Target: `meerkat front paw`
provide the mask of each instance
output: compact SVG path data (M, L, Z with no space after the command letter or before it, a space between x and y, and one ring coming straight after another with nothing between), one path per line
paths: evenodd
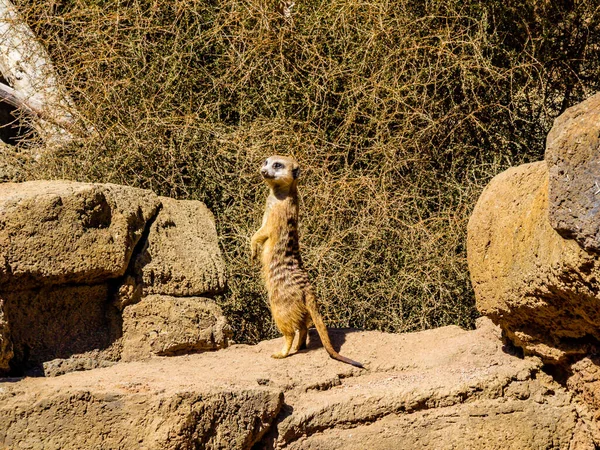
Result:
M277 359L283 359L287 357L288 355L278 352L271 355L272 358Z
M251 243L251 247L250 262L254 262L257 258L258 254L258 244L254 243Z

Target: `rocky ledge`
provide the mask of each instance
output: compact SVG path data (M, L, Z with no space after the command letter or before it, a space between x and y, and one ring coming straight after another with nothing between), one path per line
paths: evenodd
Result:
M368 369L357 369L328 358L315 333L311 333L307 350L281 361L269 357L281 344L280 340L265 341L255 346L237 345L215 352L175 357L156 357L142 362L120 363L111 367L67 374L61 377L12 379L0 384L0 446L39 449L190 449L195 448L218 449L390 449L434 448L439 449L594 449L592 413L543 371L540 358L519 358L503 347L498 330L486 319L480 319L478 330L468 332L454 326L423 332L397 335L375 332L333 330L333 343L344 353L365 363Z

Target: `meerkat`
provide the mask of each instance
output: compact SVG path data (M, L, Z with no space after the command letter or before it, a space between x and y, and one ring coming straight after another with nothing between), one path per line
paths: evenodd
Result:
M329 356L335 359L354 366L362 368L362 364L341 355L333 349L326 327L318 310L315 294L303 265L300 253L298 235L298 199L297 182L299 175L299 165L292 157L272 156L265 160L260 172L270 189L261 226L251 239L251 260L258 256L259 246L263 246L261 255L262 275L266 285L270 307L274 321L284 337L284 345L281 352L271 355L275 358L286 358L290 353L290 349L294 352L306 348L307 334L308 329L313 323ZM297 331L298 339L293 349L291 348Z

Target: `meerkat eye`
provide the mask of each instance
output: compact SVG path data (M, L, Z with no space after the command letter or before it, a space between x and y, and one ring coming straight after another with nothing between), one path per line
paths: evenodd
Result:
M273 164L273 168L277 170L277 169L281 169L285 166L282 163L276 162Z
M266 166L268 164L268 160L265 160L263 166Z

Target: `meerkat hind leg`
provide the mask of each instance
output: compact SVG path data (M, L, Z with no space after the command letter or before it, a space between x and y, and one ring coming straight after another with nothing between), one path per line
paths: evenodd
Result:
M284 334L284 339L285 339L283 348L282 348L281 352L270 355L274 358L277 359L281 359L286 357L289 355L295 335L295 333L291 333L293 334Z
M306 349L307 347L307 337L308 329L306 325L304 324L303 323L299 329L299 333L298 340L293 350L295 352Z

